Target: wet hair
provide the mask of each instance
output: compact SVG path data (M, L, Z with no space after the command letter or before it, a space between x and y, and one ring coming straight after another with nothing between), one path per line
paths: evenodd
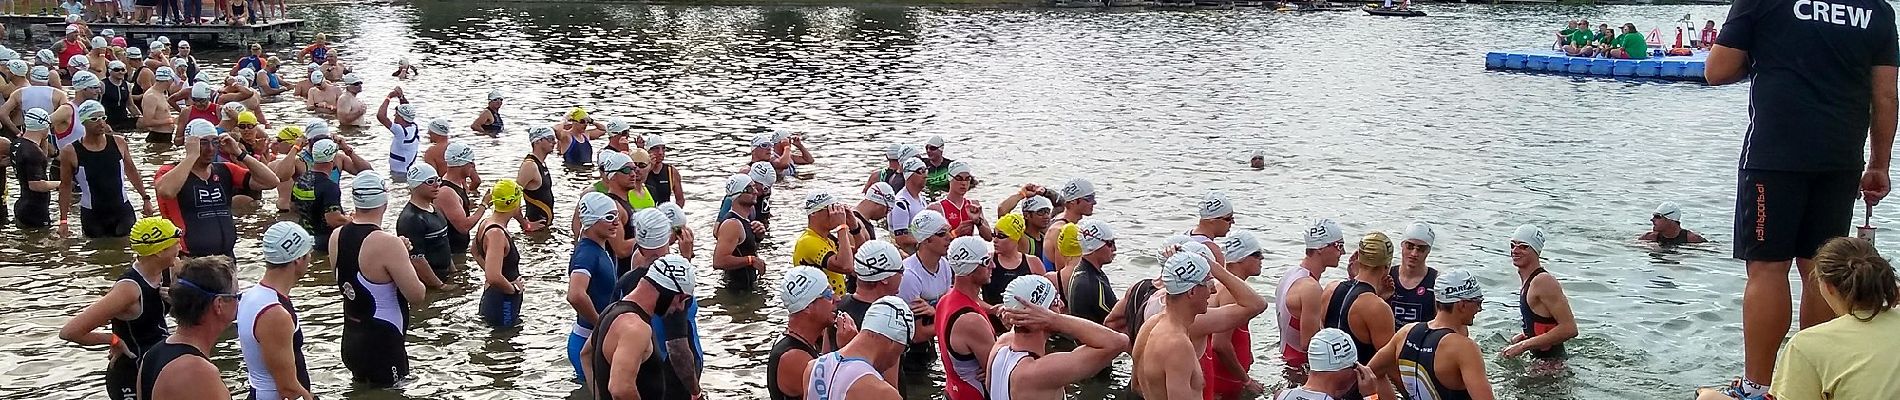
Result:
M1863 322L1871 321L1875 316L1900 304L1900 281L1890 263L1881 256L1871 243L1863 239L1842 237L1831 240L1821 247L1815 259L1814 275L1824 284L1833 288L1848 308L1848 314ZM1868 313L1864 318L1859 314L1863 310Z
M195 257L184 261L178 280L169 294L170 314L179 325L198 325L201 318L210 311L220 294L237 294L231 259L223 256Z

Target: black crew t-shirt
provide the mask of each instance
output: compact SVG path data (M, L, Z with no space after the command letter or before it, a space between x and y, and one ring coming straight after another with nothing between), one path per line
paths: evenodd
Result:
M1884 0L1735 0L1716 44L1747 52L1753 81L1750 93L1750 124L1740 159L1740 168L1785 171L1834 171L1862 169L1864 143L1868 137L1873 86L1871 73L1872 67L1900 65L1893 7Z

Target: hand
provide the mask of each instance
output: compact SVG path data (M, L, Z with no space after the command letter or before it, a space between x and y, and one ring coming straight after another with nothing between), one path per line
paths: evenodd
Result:
M1867 205L1872 206L1878 204L1889 193L1890 187L1889 170L1882 168L1873 168L1869 167L1864 171L1860 181L1860 188L1863 198Z
M837 329L839 336L853 336L859 330L855 323L849 315L842 312L835 314L833 327Z
M1515 344L1523 341L1529 338L1528 336L1520 332L1513 336L1509 341L1510 344Z
M398 86L392 89L387 96L388 97L401 98L405 97L404 93L402 88Z
M123 341L114 340L109 343L108 354L108 361L112 361L117 359L120 357L130 354L130 350L126 346Z
M280 388L277 396L283 399L308 400L316 400L315 395L310 393L300 386L293 386L289 387ZM279 399L272 399L275 400L281 400Z
M1243 391L1248 393L1259 394L1267 393L1267 388L1258 381L1250 378L1243 384Z
M695 241L695 237L693 231L688 228L682 227L677 234L677 241L686 247L691 248Z
M144 216L153 216L157 214L157 211L149 197L142 197L142 211Z
M763 259L756 256L752 256L753 263L753 267L763 273L766 269L766 264Z
M1357 374L1356 382L1361 393L1378 393L1378 385L1386 384L1368 367L1363 365L1358 365L1355 370Z
M762 222L758 221L751 221L750 226L751 230L756 234L764 234L766 231L766 226Z
M1021 305L1021 310L1004 308L1002 314L1005 322L1014 326L1019 326L1045 332L1058 317L1054 312L1036 305L1020 297L1016 297L1017 302Z
M826 208L830 218L834 220L845 221L839 226L849 227L855 224L856 220L847 216L845 206L841 204L834 204Z
M401 243L402 241L403 246L406 250L413 249L412 243L409 238L405 237L400 237Z
M62 221L58 224L58 228L57 230L58 234L62 239L66 238L70 238L70 230L66 221Z
M920 299L912 300L910 305L914 315L919 318L928 317L934 317L934 307Z
M1500 352L1500 355L1506 358L1514 358L1529 350L1528 346L1525 345L1526 342L1519 341L1507 347Z
M219 150L226 158L232 161L236 161L243 153L243 148L237 140L229 136L222 136L218 139Z

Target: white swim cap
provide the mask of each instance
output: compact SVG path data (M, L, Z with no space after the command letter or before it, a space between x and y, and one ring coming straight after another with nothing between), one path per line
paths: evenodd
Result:
M865 321L861 321L861 329L875 333L898 344L909 344L914 324L914 315L905 301L895 296L885 296L873 302L868 308L865 314Z
M633 238L640 249L658 249L666 246L671 237L672 220L663 212L652 208L647 208L633 214L632 219L635 225L635 230Z
M901 160L919 157L923 155L922 151L913 146L904 144L893 144L888 147L886 156L887 160Z
M51 76L51 71L45 65L33 66L29 74L29 79L31 83L47 84Z
M599 171L609 173L616 173L630 166L632 160L626 154L610 149L603 149L597 154L596 163Z
M1002 305L1007 308L1018 309L1024 308L1023 304L1019 302L1018 297L1039 307L1046 308L1052 307L1056 300L1056 290L1052 282L1043 276L1031 274L1017 277L1008 283L1003 294Z
M838 203L837 197L831 193L824 190L821 189L808 192L804 198L803 208L807 216L826 210L829 207Z
M748 176L755 182L768 187L777 183L777 172L770 162L765 161L753 162L748 171Z
M887 207L892 207L896 202L896 196L893 189L888 183L880 181L875 183L864 193L865 199L877 204Z
M1672 201L1665 201L1659 205L1653 214L1653 217L1659 217L1671 220L1677 222L1681 222L1682 218L1682 211L1679 205Z
M1020 211L1026 214L1041 211L1049 211L1053 209L1053 205L1048 198L1038 195L1031 195L1021 200Z
M1517 243L1523 243L1531 247L1534 253L1541 254L1545 245L1546 237L1544 232L1539 228L1533 225L1526 224L1518 227L1511 237L1511 241Z
M696 287L696 269L690 261L679 255L673 254L668 254L654 261L648 269L644 279L662 288L687 295L692 296Z
M76 69L86 69L90 66L89 59L82 55L74 55L67 60L67 66Z
M901 262L903 256L897 247L889 242L873 239L860 244L854 255L854 271L860 281L878 282L900 274L905 270Z
M1166 292L1171 295L1177 295L1188 292L1196 287L1210 284L1211 272L1210 260L1206 256L1186 251L1176 253L1164 261L1162 268L1161 281ZM1197 248L1206 249L1206 246L1190 245L1183 248Z
M1483 291L1475 277L1470 272L1460 269L1442 271L1438 276L1432 290L1437 303L1455 303L1461 301L1482 299Z
M49 49L41 49L35 53L35 57L40 64L54 64L58 62L56 54Z
M414 163L408 168L406 176L406 186L412 191L422 186L432 179L436 179L440 178L439 173L433 166L427 163Z
M551 128L543 126L538 126L529 128L528 135L531 143L542 140L552 140L556 138L554 131Z
M949 229L948 222L944 215L935 210L924 210L913 216L909 226L909 233L920 242L945 231Z
M1431 225L1423 222L1413 222L1407 229L1401 237L1401 242L1413 241L1417 241L1428 247L1434 246L1435 240L1435 231Z
M321 163L333 162L339 150L339 147L335 140L319 140L314 142L310 146L310 151L312 162Z
M313 140L319 137L327 137L330 132L330 128L327 122L321 119L315 118L308 118L304 123L304 128L305 136Z
M15 59L7 61L6 64L7 72L15 76L26 76L30 70L30 65L24 61Z
M1328 218L1323 218L1312 221L1305 230L1304 235L1305 248L1309 250L1319 249L1343 241L1343 230L1338 223Z
M685 214L681 208L671 201L667 201L658 204L653 208L658 210L665 215L668 219L672 228L677 228L685 226L688 222Z
M342 82L346 85L358 85L362 83L361 79L357 75L351 73L347 74L342 77Z
M144 58L144 51L137 47L130 47L126 49L126 53L127 57L135 60Z
M506 96L500 89L492 89L487 93L487 98L489 101L504 100Z
M946 167L946 172L948 176L953 177L964 174L969 174L973 172L969 164L961 160L952 160Z
M1317 372L1333 372L1349 370L1355 368L1358 364L1358 356L1353 339L1343 331L1333 328L1325 328L1315 334L1308 345L1307 353L1310 370Z
M77 117L77 121L83 122L90 121L96 118L105 118L105 110L102 104L95 100L87 100L79 105L75 113L75 117Z
M117 69L126 69L126 65L123 61L119 60L112 60L108 62L108 70Z
M944 259L950 266L954 276L966 276L988 263L991 255L991 247L989 243L980 238L973 236L962 236L953 240Z
M70 83L75 90L92 89L102 88L102 83L97 75L89 71L79 71L73 75Z
M405 103L405 104L396 105L394 114L398 117L410 123L418 122L416 119L417 113L414 105Z
M788 314L795 314L804 310L812 303L820 298L837 296L830 288L828 277L823 271L811 266L798 266L787 272L780 286L780 298Z
M776 143L773 139L774 137L769 131L764 133L760 133L754 136L750 141L750 145L755 148L767 148L772 146Z
M748 175L740 174L735 174L728 177L725 184L726 193L725 196L730 197L744 192L753 183Z
M927 164L919 158L912 157L903 159L900 163L900 169L905 179L909 179L912 175L926 174L928 170Z
M96 50L96 49L108 47L109 43L105 37L101 36L95 36L91 38L89 43L91 48Z
M940 136L936 135L932 135L925 142L926 146L931 147L935 147L942 148L945 144L945 140Z
M614 222L615 216L614 212L618 210L616 202L608 195L599 192L589 191L584 194L578 205L578 212L583 228L590 227L599 222Z
M28 131L45 131L50 129L50 114L45 109L39 108L33 108L24 113L24 129Z
M326 82L324 75L321 71L311 71L309 81L312 85L321 84Z
M1225 261L1229 263L1237 263L1242 259L1263 252L1256 237L1251 232L1243 230L1236 230L1231 232L1226 236L1216 239L1215 244L1222 250Z
M1079 178L1072 178L1066 182L1059 192L1060 193L1061 201L1065 203L1075 201L1095 194L1095 189L1091 182L1085 179Z
M373 170L367 170L355 176L351 186L351 195L355 209L372 209L384 207L387 203L388 198L387 189L384 183L384 179L381 173Z
M605 125L606 132L609 134L616 134L630 130L631 126L624 118L614 117L610 117Z
M281 265L290 263L309 254L313 248L314 240L312 236L297 223L288 221L280 221L269 227L262 237L263 254L267 263Z
M205 119L192 119L187 125L185 130L188 138L198 138L215 137L219 135L216 125Z
M1234 213L1233 205L1224 192L1218 191L1208 191L1199 202L1198 210L1200 219L1213 219L1228 216Z
M159 82L169 82L176 79L174 71L171 67L160 67L154 70L154 79Z
M649 134L644 136L644 148L651 151L653 148L666 146L667 143L661 134Z
M447 145L444 151L444 161L446 166L451 167L458 167L468 165L472 163L475 156L472 147L462 142L452 142Z
M213 92L209 84L202 82L198 82L193 84L190 95L193 100L210 100L213 96Z
M1080 240L1084 253L1091 253L1105 246L1116 239L1114 230L1106 223L1098 219L1091 218L1082 220L1077 224L1080 232Z

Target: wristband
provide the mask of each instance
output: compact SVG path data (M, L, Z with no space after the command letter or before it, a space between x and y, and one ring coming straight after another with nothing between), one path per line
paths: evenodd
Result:
M121 341L119 337L114 334L109 334L109 346L113 346L115 347L120 345Z

